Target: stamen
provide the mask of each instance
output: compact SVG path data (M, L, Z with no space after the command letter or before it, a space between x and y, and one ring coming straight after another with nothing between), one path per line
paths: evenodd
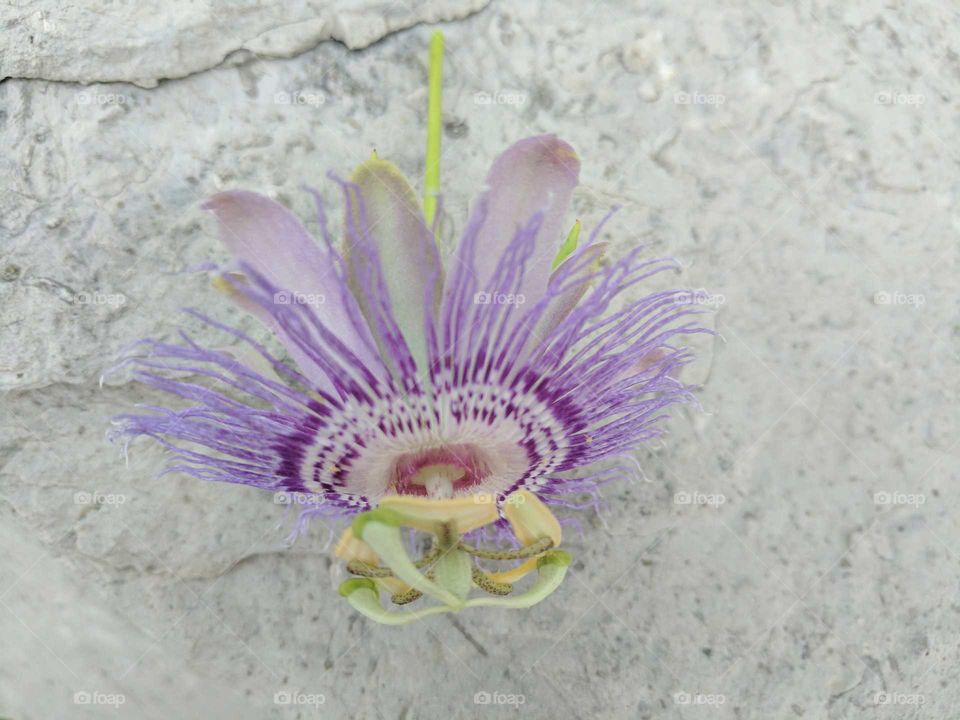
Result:
M396 593L391 596L391 601L397 605L405 605L415 601L423 596L423 593L418 590L412 588L404 592Z
M357 576L341 584L341 593L356 610L378 622L394 625L410 623L433 614L458 611L468 607L493 606L511 608L526 608L539 603L559 586L570 562L569 554L556 548L560 541L559 524L546 506L529 492L517 491L512 502L504 505L503 511L521 547L507 550L487 550L466 545L461 540L463 533L497 520L496 512L477 514L475 509L485 507L469 498L449 499L415 499L398 496L383 499L379 508L358 515L341 540L342 552L338 553L347 563L347 570ZM415 562L409 555L409 543L400 532L403 526L433 534L433 542L425 555ZM385 589L394 605L407 605L427 595L442 604L393 613L381 605L381 594ZM494 560L520 560L522 564L507 571L487 572L475 565L475 558ZM537 577L533 584L516 593L514 584L536 569ZM473 587L483 591L488 597L470 597ZM434 471L428 475L442 479L450 476L446 473Z
M494 580L488 575L475 566L472 570L472 579L474 584L481 589L490 594L500 596L504 596L508 595L512 592L513 588L512 584L498 582Z
M542 538L534 543L515 550L494 551L477 548L460 543L459 548L469 554L480 558L494 560L513 560L530 558L542 554L548 550L553 546L553 542L551 538Z
M393 577L393 572L388 568L370 565L359 560L349 561L346 567L347 571L354 575L372 578L378 578Z

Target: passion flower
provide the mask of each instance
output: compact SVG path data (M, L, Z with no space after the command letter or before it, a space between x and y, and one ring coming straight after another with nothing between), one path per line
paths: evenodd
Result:
M246 484L299 498L302 521L319 514L353 518L335 549L354 577L340 591L358 611L381 622L398 623L473 605L529 606L545 598L562 580L570 556L559 548L562 529L548 506L569 506L618 470L598 465L659 434L666 407L691 399L691 389L676 377L692 355L674 342L694 331L689 290L665 290L637 297L640 282L677 265L670 259L645 258L639 248L606 262L598 228L580 245L580 223L564 233L581 163L570 145L549 134L519 140L495 160L456 249L443 260L434 239L439 150L439 85L442 38L433 40L425 199L423 205L396 166L374 155L341 186L346 207L340 244L331 235L318 200L322 242L315 241L291 212L269 198L247 191L220 192L206 203L235 262L218 272L214 284L271 330L289 357L283 360L248 335L198 313L193 315L235 339L260 360L252 363L238 352L206 348L182 333L180 344L147 340L124 362L138 381L187 400L186 410L149 406L119 417L119 437L150 436L171 450L169 469L207 480ZM385 609L380 600L384 590L399 607L428 594L441 603L413 611ZM425 555L413 560L406 528L433 536ZM478 567L477 561L518 563L496 572ZM514 584L535 570L539 576L529 587L515 592ZM512 541L477 546L491 537Z

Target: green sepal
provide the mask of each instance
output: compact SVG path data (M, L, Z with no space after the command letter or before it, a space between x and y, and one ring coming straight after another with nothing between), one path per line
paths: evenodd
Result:
M565 240L561 246L555 258L551 269L555 269L575 251L578 245L578 241L582 225L579 219L574 224Z

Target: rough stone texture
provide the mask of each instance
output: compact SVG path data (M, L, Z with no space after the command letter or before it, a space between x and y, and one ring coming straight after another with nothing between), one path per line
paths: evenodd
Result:
M267 494L156 475L163 456L154 445L135 444L127 464L102 438L108 416L132 402L157 399L122 381L98 387L101 371L124 345L144 335L169 336L186 304L244 324L189 268L225 258L198 203L227 186L260 189L313 218L302 184L315 184L336 208L326 170L347 171L373 148L416 178L422 163L426 26L394 34L358 53L330 41L281 60L329 35L357 47L416 18L464 14L479 3L441 3L413 11L396 3L378 32L370 31L373 3L238 12L218 10L236 30L221 34L210 10L177 3L137 9L113 36L91 36L95 27L38 2L14 9L2 74L88 82L123 78L156 88L11 79L0 85L0 178L0 381L5 389L0 427L0 717L463 718L509 713L530 718L945 718L957 708L957 440L957 146L955 11L945 2L584 3L495 3L448 25L444 169L449 245L492 156L514 138L552 130L576 145L585 166L575 210L589 225L612 204L622 205L607 234L620 249L643 243L688 262L684 283L710 288L722 341L701 343L702 413L677 413L667 442L636 454L645 478L608 487L606 512L583 516L583 535L568 538L576 562L562 590L528 613L477 611L402 629L374 627L351 612L336 594L323 523L285 550L290 520ZM123 693L122 707L74 704L75 692ZM474 694L523 695L523 708L477 706ZM323 694L324 706L276 704L275 692ZM25 28L46 22L59 34L29 43ZM175 21L194 29L175 38Z
M30 78L84 83L127 82L150 88L163 79L179 78L211 68L238 53L264 58L289 58L331 38L359 50L398 30L423 22L437 22L461 17L484 7L490 0L433 0L415 7L402 2L378 0L295 1L221 0L199 3L188 0L155 0L133 3L88 2L69 5L44 0L24 1L0 7L0 24L5 28L5 49L0 49L0 78Z

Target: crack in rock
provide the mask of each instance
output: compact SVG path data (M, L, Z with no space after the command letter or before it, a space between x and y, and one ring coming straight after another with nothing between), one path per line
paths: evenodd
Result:
M363 49L394 33L422 23L461 21L485 8L491 0L432 0L414 7L375 0L307 0L301 3L271 2L243 5L229 4L222 0L197 5L189 0L157 1L116 5L105 0L88 0L67 6L53 0L37 0L26 9L15 5L0 6L0 26L5 27L5 47L0 49L0 79L33 79L76 83L127 82L146 88L156 87L162 80L182 78L217 67L242 50L264 58L292 58L328 40L338 41L351 50Z

